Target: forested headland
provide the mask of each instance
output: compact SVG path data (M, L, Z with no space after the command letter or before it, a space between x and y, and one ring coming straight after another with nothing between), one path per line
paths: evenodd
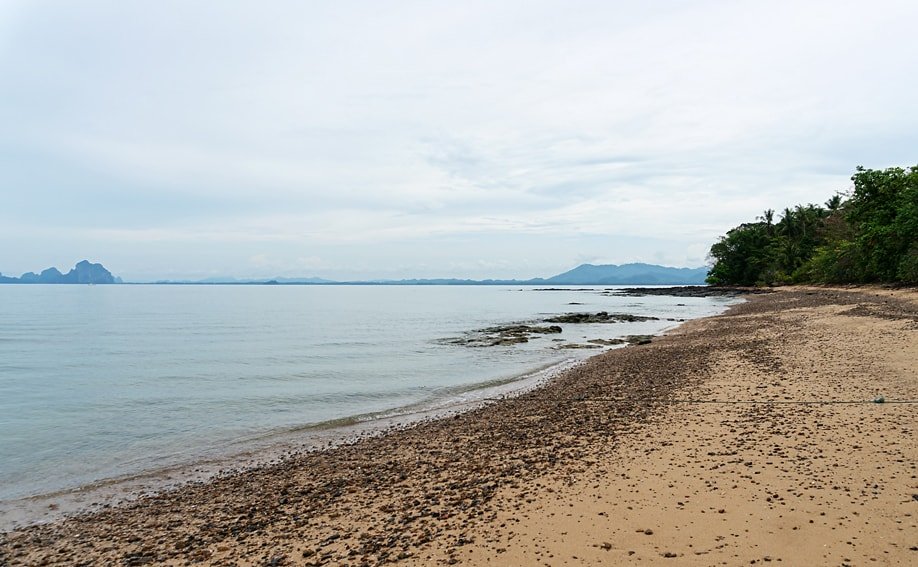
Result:
M776 219L774 210L767 210L753 222L744 223L728 231L709 251L713 265L706 280L713 285L775 285L795 283L865 283L918 284L918 165L904 169L899 167L877 170L858 167L852 177L853 189L833 196L823 205L808 204L785 208Z

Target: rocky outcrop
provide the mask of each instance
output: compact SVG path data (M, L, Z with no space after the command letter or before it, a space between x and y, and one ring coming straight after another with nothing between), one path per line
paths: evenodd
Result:
M58 269L53 267L46 269L39 274L32 272L27 272L19 278L0 276L0 283L13 283L30 284L34 283L45 284L109 284L120 283L120 279L116 277L100 263L90 263L87 259L79 262L66 274L61 273Z
M759 288L716 286L681 286L677 287L664 287L656 288L648 287L626 288L609 289L605 291L606 295L635 297L652 296L697 297L733 297L742 295L770 293L774 291L769 288Z
M446 343L468 346L501 346L525 343L535 335L557 334L562 332L562 328L556 325L548 326L537 326L521 324L513 324L486 328L475 331L464 337L447 339Z
M544 335L560 334L564 331L558 324L540 325L516 323L470 331L463 337L443 339L442 344L459 345L473 347L483 347L506 346L524 343ZM573 324L637 322L662 320L657 317L618 313L603 312L594 313L568 313L545 319L541 322L548 323L568 323ZM622 338L588 340L587 344L573 343L555 346L556 349L589 349L626 344L648 344L653 336L647 335L630 335ZM565 342L564 338L556 338L552 341ZM684 321L667 317L666 321Z
M556 323L608 323L631 322L642 322L646 321L659 320L657 317L618 313L603 312L594 313L568 313L550 318L546 319L545 322Z

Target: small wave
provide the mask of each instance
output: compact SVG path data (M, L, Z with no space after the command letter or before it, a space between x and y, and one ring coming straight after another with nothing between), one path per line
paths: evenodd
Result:
M519 374L475 383L437 389L434 394L427 399L417 403L355 417L360 422L370 422L374 420L384 420L396 417L409 417L415 415L422 417L438 417L441 412L450 412L471 409L482 403L522 394L543 385L559 374L582 362L585 357L570 357Z
M470 384L439 388L431 392L423 400L379 411L372 411L289 427L249 436L244 439L235 441L234 445L246 445L254 441L285 437L293 434L314 431L327 431L359 425L371 426L375 422L382 422L395 418L409 418L416 415L419 420L438 416L432 415L442 410L457 410L468 404L483 402L496 397L505 397L526 392L544 383L583 360L583 357L570 357L560 361L546 364L539 367L517 374ZM393 397L392 391L378 393L348 394L348 398L381 399ZM413 388L397 394L420 393L423 389ZM382 427L388 427L391 423L383 423Z

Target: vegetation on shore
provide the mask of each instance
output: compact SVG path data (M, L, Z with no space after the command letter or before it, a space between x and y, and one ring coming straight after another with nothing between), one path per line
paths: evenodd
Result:
M873 171L859 166L852 177L854 185L850 192L833 196L823 206L808 204L785 209L776 222L774 210L767 210L754 222L744 223L728 231L709 251L713 264L706 281L714 285L772 285L790 283L883 283L918 284L918 165L904 169L899 167Z

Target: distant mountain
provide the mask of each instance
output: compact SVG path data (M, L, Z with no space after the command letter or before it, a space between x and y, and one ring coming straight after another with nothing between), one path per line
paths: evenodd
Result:
M481 280L444 278L354 281L337 281L314 277L283 277L259 279L238 279L231 277L213 277L201 280L160 280L156 284L241 285L699 285L703 285L709 268L677 268L641 263L618 265L600 265L584 264L566 272L547 278L536 278L524 280L510 279L491 279ZM93 284L122 283L120 278L115 277L99 263L93 263L83 260L65 275L53 267L36 274L30 271L18 278L0 275L0 283Z
M247 279L239 279L232 277L225 276L223 277L211 277L199 280L158 280L153 283L158 284L176 284L215 285L249 285L268 284L272 285L289 284L336 284L341 282L314 277L303 277L287 278L283 277L271 278Z
M300 278L290 278L278 277L271 280L280 284L326 284L337 283L331 280L316 277Z
M452 278L386 280L374 280L362 282L322 282L331 283L387 285L553 285L682 285L705 284L708 267L692 268L677 268L641 263L620 265L600 265L584 264L564 273L548 278L536 278L525 280L510 279L504 280L489 279L485 280L456 279Z
M519 280L480 280L449 278L432 278L430 279L418 279L384 280L356 281L348 282L338 282L353 285L446 285L485 285L525 283Z
M37 284L108 284L121 283L121 279L116 277L99 263L91 263L86 260L78 262L67 274L61 273L57 268L51 267L38 274L27 272L18 278L0 275L0 283Z
M621 265L601 265L583 264L569 271L549 278L542 282L547 284L570 285L674 285L703 284L709 268L704 267L694 268L677 268L641 263L632 263Z
M156 282L161 283L233 284L352 285L598 285L684 285L703 284L709 268L677 268L641 263L619 265L600 265L584 264L564 273L548 278L536 278L524 280L512 279L492 279L480 280L449 278L408 279L394 280L336 281L319 278L277 278L269 280L238 280L231 278L213 278L191 282Z

